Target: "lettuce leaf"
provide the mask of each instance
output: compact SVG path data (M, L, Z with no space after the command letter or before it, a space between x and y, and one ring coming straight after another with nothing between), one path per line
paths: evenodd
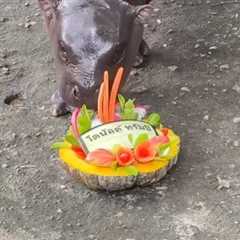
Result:
M92 115L87 108L86 105L83 105L81 109L81 111L79 115L78 120L79 130L80 134L82 134L89 130L90 128L91 130L91 119Z
M127 173L128 174L132 176L137 176L139 173L136 167L132 166L128 166L124 167L124 168Z
M134 144L134 148L135 148L139 145L149 140L149 137L147 133L143 133L139 135L136 139Z
M151 125L155 127L159 127L161 119L159 114L157 113L151 113L145 120L145 122L150 124Z

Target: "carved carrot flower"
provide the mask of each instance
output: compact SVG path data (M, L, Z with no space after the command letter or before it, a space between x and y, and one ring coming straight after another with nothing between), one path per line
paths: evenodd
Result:
M134 151L135 157L137 161L141 163L145 163L149 162L153 160L157 153L156 149L155 149L154 145L152 145L150 141L147 141L142 143L138 145L137 145Z
M103 149L98 149L94 151L89 153L86 158L86 161L90 163L91 164L96 165L94 166L108 167L112 166L115 159L115 157L110 151Z
M169 143L170 140L168 136L168 130L167 128L163 128L161 131L161 135L154 137L150 140L150 144L154 146L158 146L162 144L166 144Z
M131 150L131 149L124 147L121 146L116 149L116 159L119 166L128 166L134 163L135 161L134 155L132 151Z

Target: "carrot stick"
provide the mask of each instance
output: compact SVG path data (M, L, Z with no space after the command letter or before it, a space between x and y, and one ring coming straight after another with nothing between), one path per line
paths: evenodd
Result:
M101 121L103 122L104 121L103 116L103 100L104 94L103 96L104 87L104 83L102 83L100 87L100 89L98 97L98 116L100 120Z
M109 122L109 76L108 71L105 71L104 74L104 86L103 97L104 95L103 102L103 114L104 122Z
M114 116L116 100L118 92L122 78L124 69L121 67L120 67L115 77L111 92L110 98L109 109L109 119L110 121L114 121Z

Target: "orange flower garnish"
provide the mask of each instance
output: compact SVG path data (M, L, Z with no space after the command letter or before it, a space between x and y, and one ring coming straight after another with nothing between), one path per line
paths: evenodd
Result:
M131 150L131 149L124 147L119 147L117 150L116 154L116 158L117 162L120 166L128 166L134 163L135 161L134 155L132 151Z
M145 163L149 162L153 160L157 153L156 149L155 149L154 145L151 144L150 141L148 141L138 145L135 150L134 152L136 160L141 163Z
M110 167L115 159L114 155L111 152L104 149L98 149L92 152L87 155L86 160L87 161L91 164L96 165L94 166Z
M150 144L154 146L157 146L161 144L165 144L169 143L170 139L169 140L168 134L169 130L167 128L163 128L162 130L161 128L161 133L163 133L159 136L156 136L149 140Z

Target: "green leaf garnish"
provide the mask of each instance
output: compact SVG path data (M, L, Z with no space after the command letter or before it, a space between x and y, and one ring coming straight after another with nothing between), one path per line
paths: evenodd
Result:
M65 140L72 145L77 146L79 146L80 145L76 138L72 135L71 134L67 134L69 135L66 135Z
M165 157L169 154L171 147L170 149L170 144L168 143L166 144L160 145L158 148L158 153L160 157Z
M118 95L119 102L120 106L120 115L122 120L136 120L138 118L138 114L135 110L135 107L134 100L130 99L126 101L124 97L122 95Z
M131 134L129 134L128 137L129 142L132 144L133 144L133 135Z
M128 166L124 167L124 168L127 173L128 174L132 176L137 176L139 173L136 167L132 166Z
M159 145L158 150L164 150L169 147L170 147L170 143L167 143Z
M70 128L66 131L66 135L73 135L73 134Z
M121 119L124 120L136 120L138 117L138 113L135 112L135 110L129 109L125 109L123 113L119 114L121 115Z
M115 171L117 171L118 167L118 163L116 162L115 161L112 165L112 169Z
M95 114L93 110L88 109L88 111L87 109L90 120L92 120L94 116L94 114Z
M125 107L123 108L128 109L134 109L135 107L134 101L136 101L134 99L130 99L125 103Z
M149 137L147 133L143 133L139 135L136 139L134 144L134 148L136 148L138 145L143 143L149 140Z
M164 150L160 151L159 155L162 157L166 157L169 153L170 151L170 147L169 147Z
M153 113L149 115L145 120L145 122L149 123L150 124L155 127L158 127L160 124L161 119L159 114L157 113Z
M90 128L91 130L91 117L89 113L89 111L86 106L87 105L83 105L81 109L81 111L79 115L78 120L79 130L80 134L82 134L89 130Z
M51 149L55 149L54 150L56 149L69 148L70 148L69 144L62 142L55 142L57 143L53 143L51 146Z
M120 94L118 94L118 100L120 105L120 109L122 113L124 110L125 105L126 101L124 97Z

